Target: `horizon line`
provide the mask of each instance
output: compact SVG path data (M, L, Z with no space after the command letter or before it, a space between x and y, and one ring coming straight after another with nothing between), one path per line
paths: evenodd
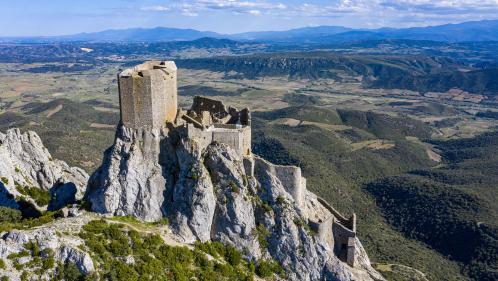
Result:
M454 25L469 23L481 22L498 21L498 17L497 19L490 19L469 21L453 22L449 22L444 24L434 25L425 25L405 27L401 28L391 27L386 26L375 28L356 28L343 25L311 25L287 29L277 30L258 30L235 33L222 33L214 31L208 30L204 30L196 29L192 27L173 27L165 26L143 27L138 26L136 27L116 28L112 28L104 29L96 31L87 31L68 34L50 35L27 35L15 36L9 35L5 36L0 34L0 38L16 38L20 39L25 38L49 38L58 37L73 36L77 35L99 33L109 31L122 31L136 29L143 29L148 30L162 28L167 29L186 30L190 30L208 33L206 32L214 33L220 35L231 36L239 34L253 33L276 32L283 32L302 29L308 28L329 27L338 27L347 28L353 30L364 30L373 31L383 29L393 29L398 30L416 28L424 28Z

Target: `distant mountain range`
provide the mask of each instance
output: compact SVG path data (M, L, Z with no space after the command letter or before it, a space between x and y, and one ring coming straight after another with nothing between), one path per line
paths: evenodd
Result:
M243 41L253 41L273 43L296 44L317 44L340 43L367 40L397 39L426 40L445 42L484 41L498 41L498 20L487 20L435 26L406 28L402 29L385 28L377 29L355 29L338 26L324 26L300 28L282 31L249 32L229 35L206 31L200 31L192 29L183 29L159 27L153 28L136 28L117 30L109 30L92 33L82 33L73 35L46 37L18 37L0 38L0 42L38 43L43 42L73 42L77 41L90 42L158 42L195 40L205 37Z

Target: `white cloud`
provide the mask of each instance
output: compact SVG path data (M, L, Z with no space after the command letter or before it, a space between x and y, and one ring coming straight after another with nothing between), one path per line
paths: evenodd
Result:
M275 3L274 2L262 1L220 0L187 0L180 3L179 2L155 6L142 7L141 10L143 11L166 12L179 11L186 16L198 16L200 13L210 11L227 11L239 14L247 14L257 16L259 16L263 14L262 10L268 11L275 10L283 10L287 9L287 5L279 2Z
M158 6L153 6L141 7L140 10L145 11L149 11L162 12L169 11L172 9L166 6L156 5Z
M247 11L247 13L252 15L259 16L262 14L261 11L257 10L251 10Z
M375 24L382 25L396 24L409 25L414 23L419 25L453 21L477 20L485 18L498 17L498 0L329 0L325 1L311 0L290 3L286 1L272 0L194 0L168 1L164 0L162 5L144 7L140 10L152 12L163 12L167 13L176 12L186 16L197 16L210 13L215 11L256 16L271 16L277 18L314 18L320 21L324 18L338 19L348 18L359 26L363 21L363 25L374 26Z

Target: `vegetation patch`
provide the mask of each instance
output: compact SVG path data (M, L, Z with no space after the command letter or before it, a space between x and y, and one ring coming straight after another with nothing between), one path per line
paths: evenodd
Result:
M46 224L55 220L57 216L57 212L48 212L42 213L39 217L31 218L23 218L20 211L4 207L0 207L0 232L6 231L10 231L14 229L22 230L29 229Z
M155 234L147 233L141 233L122 224L116 223L109 223L104 220L89 221L83 228L79 236L85 241L85 247L91 254L97 265L97 269L102 278L109 280L190 280L195 277L199 280L253 280L256 269L254 264L243 259L242 253L230 245L224 245L218 242L196 243L193 250L186 247L177 247L166 245L161 237ZM267 270L263 268L262 273L269 277ZM270 269L276 272L276 265L271 265ZM214 259L209 260L207 255L211 255ZM265 263L264 267L268 267Z
M33 199L36 203L37 205L41 206L45 206L49 204L51 198L50 193L48 190L44 190L40 188L27 186L22 187L19 183L15 182L15 185L18 192Z
M268 238L270 235L270 231L262 224L258 224L256 228L256 236L257 234L259 244L262 249L267 249L269 245Z

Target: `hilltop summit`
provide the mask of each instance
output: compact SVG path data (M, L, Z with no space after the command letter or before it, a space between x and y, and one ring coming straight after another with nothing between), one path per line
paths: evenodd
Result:
M244 253L244 257L249 260L274 259L285 269L289 280L384 280L371 266L366 253L356 235L356 220L354 215L346 219L323 200L307 190L306 181L299 167L275 165L251 153L251 114L248 108L240 110L226 105L222 102L197 96L189 110L177 109L176 70L173 62L148 62L133 68L125 70L119 75L121 110L121 123L118 128L114 145L106 151L102 166L91 176L86 197L93 211L111 216L133 216L139 219L152 222L167 218L174 234L184 243L218 241L233 246ZM174 119L169 113L173 110L177 111Z

